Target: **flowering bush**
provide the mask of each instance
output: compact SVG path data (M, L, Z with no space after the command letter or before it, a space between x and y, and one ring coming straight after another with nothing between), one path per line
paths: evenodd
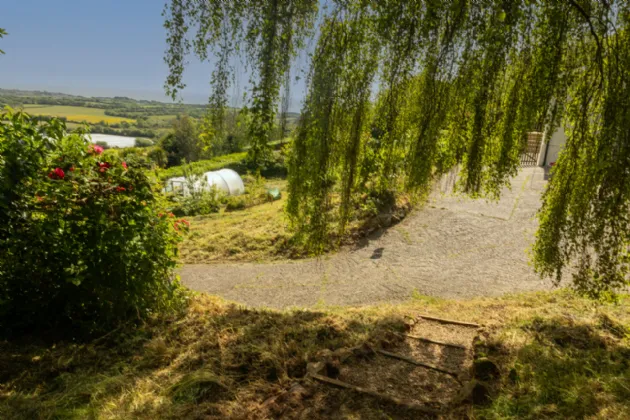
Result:
M0 114L0 325L11 330L73 326L80 333L90 333L110 327L129 317L145 316L154 311L174 308L181 300L181 293L173 273L179 235L187 229L187 223L168 217L160 217L160 201L145 173L115 156L104 156L102 147L89 145L82 134L67 135L63 121L54 120L40 124L26 114L8 109Z

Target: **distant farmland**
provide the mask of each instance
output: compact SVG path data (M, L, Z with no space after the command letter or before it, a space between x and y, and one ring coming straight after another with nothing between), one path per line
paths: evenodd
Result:
M91 123L97 123L103 121L111 124L124 122L133 123L136 121L132 119L105 115L104 109L73 106L66 106L26 104L24 106L26 111L32 115L36 115L62 117L66 117L69 122L73 122L80 123L84 122Z

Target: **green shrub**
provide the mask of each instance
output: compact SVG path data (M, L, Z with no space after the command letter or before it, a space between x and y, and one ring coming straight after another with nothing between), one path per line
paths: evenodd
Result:
M244 209L248 207L248 203L247 198L243 195L239 196L231 196L227 197L226 202L226 211L231 211L240 210Z
M148 149L139 147L131 147L129 148L124 148L119 150L119 156L127 162L128 164L138 168L151 169L155 167L154 163L148 156Z
M134 146L138 148L143 148L153 146L154 144L152 140L144 138L137 138L136 137Z
M81 133L67 135L64 122L57 120L39 124L28 115L8 109L0 115L0 321L5 333L51 328L74 334L89 334L107 329L130 317L143 317L153 312L175 308L181 300L181 292L173 273L179 236L176 230L186 229L186 223L160 214L159 195L142 170L126 164L117 154L102 154L102 148L88 144Z
M196 125L195 120L186 115L176 117L172 124L172 130L159 141L160 147L166 151L168 166L180 165L182 161L197 161L202 154L203 148L203 143L200 139L198 130Z
M157 167L162 168L166 167L167 161L167 155L165 151L160 147L151 147L148 152L147 156Z
M109 144L105 141L96 141L94 144L102 148L103 149L110 149L110 148Z
M175 216L192 216L201 215L219 212L220 206L220 195L214 188L209 191L204 191L199 194L194 195L179 196L174 199L174 207L171 209Z
M195 171L192 165L184 163L183 168L184 170L185 184L179 195L174 195L173 200L175 205L171 211L178 216L192 216L204 214L215 213L219 211L221 201L223 195L215 186L209 187L207 180L202 174Z

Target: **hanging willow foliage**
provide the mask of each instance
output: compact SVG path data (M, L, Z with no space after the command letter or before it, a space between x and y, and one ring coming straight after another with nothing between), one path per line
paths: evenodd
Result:
M291 60L298 50L302 48L304 39L310 32L317 16L319 0L273 0L265 1L253 0L235 1L213 0L172 0L164 9L168 48L164 57L170 71L165 86L167 93L175 99L179 91L185 87L183 76L187 55L193 52L202 61L208 60L210 51L214 54L216 63L211 79L212 91L209 103L210 112L204 127L213 136L222 136L230 77L236 71L231 64L233 58L243 58L247 66L252 66L250 117L249 131L250 147L248 156L252 165L259 166L269 159L271 150L269 144L272 138L282 82L290 71Z
M2 28L0 28L0 39L4 37L3 36L7 35L7 32ZM4 54L4 51L0 50L0 54Z
M279 92L292 58L316 21L320 22L301 116L289 161L289 199L286 211L299 236L319 251L332 235L341 233L369 198L386 201L399 192L426 193L435 179L455 167L460 169L458 188L471 195L496 196L515 174L530 131L546 131L548 137L561 123L569 138L543 198L534 261L537 271L560 281L564 267L576 265L575 284L580 291L600 296L628 283L630 227L630 5L624 0L412 0L329 0L327 8L318 9L318 2L267 0L239 2L237 7L217 1L172 0L167 17L171 93L182 87L183 61L192 44L201 57L209 45L219 49L213 85L217 96L224 94L224 53L244 40L246 55L258 71L252 92L252 161L263 160L268 152L268 141L278 105ZM190 25L198 25L197 37L189 41L186 34ZM219 110L220 102L211 102Z

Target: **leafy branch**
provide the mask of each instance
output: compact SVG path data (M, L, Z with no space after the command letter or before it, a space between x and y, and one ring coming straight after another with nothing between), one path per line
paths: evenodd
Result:
M0 28L0 39L7 35L9 34L2 28ZM0 54L5 54L5 52L4 51L0 49Z

